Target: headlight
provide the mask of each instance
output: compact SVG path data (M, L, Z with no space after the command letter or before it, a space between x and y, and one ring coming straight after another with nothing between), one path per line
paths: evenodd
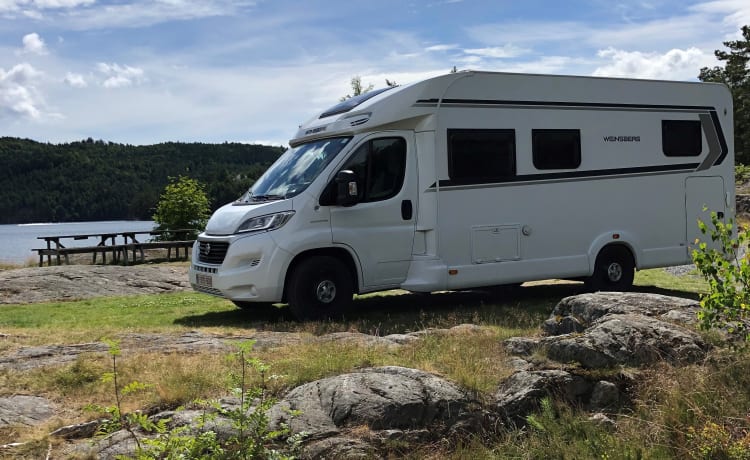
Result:
M278 213L261 216L250 218L243 222L238 228L236 233L250 232L269 231L277 229L281 227L291 218L295 211L286 211Z

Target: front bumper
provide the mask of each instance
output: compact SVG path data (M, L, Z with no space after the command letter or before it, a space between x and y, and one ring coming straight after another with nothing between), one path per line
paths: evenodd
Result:
M239 236L217 237L200 235L193 249L192 262L189 272L189 280L194 290L212 295L223 297L235 301L270 302L276 303L282 301L284 284L284 275L290 260L290 254L280 248L268 233ZM216 262L215 257L201 257L201 246L205 247L207 242L209 246L227 244L225 257L220 263L207 263L200 259L204 259Z

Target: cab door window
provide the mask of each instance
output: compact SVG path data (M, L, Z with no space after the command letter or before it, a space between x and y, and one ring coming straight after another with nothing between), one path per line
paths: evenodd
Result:
M359 147L349 160L344 165L343 170L351 170L357 175L360 186L358 190L360 202L369 202L385 200L397 195L403 184L405 174L406 156L406 141L398 136L393 138L380 138L369 141Z

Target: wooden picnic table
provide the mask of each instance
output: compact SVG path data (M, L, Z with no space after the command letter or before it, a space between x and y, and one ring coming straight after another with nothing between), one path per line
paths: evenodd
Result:
M180 248L185 250L185 259L187 259L194 240L187 238L195 232L190 229L173 230L130 231L118 232L45 236L36 237L46 242L46 248L31 249L39 254L39 266L43 266L46 255L48 265L52 265L52 257L56 259L57 265L61 265L61 256L69 264L69 254L92 253L92 263L96 263L98 253L102 255L102 263L107 263L107 253L112 253L112 262L117 263L121 261L127 265L130 259L128 252L132 252L132 261L136 262L136 251L139 251L141 262L145 258L144 249L167 249L168 257L171 261L171 252L174 248L178 259L180 255ZM90 238L98 241L95 246L73 247L66 247L61 240L86 240ZM165 241L139 241L139 235L145 235L149 237L160 236L170 234L184 239ZM117 237L122 237L123 244L117 244Z
M189 229L179 229L177 230L162 231L158 230L135 232L124 232L120 233L123 237L125 244L123 249L125 257L125 264L128 264L128 250L132 251L132 261L136 262L136 251L139 251L141 262L145 259L144 249L167 249L167 258L171 261L171 252L174 248L176 253L176 258L180 259L180 249L184 249L184 258L187 259L191 248L195 240L188 238L195 233L195 230ZM138 241L137 235L161 236L165 234L171 234L178 239L172 240L150 241Z

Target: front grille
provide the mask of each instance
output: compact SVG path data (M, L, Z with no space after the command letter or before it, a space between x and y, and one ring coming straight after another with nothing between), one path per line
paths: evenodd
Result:
M199 241L199 261L205 263L221 265L222 264L228 249L229 243L223 242Z
M220 290L203 286L200 286L196 284L192 284L192 288L196 291L215 296L220 297L224 297Z
M218 269L213 267L207 267L193 264L192 267L194 271L198 272L215 274L218 273Z

